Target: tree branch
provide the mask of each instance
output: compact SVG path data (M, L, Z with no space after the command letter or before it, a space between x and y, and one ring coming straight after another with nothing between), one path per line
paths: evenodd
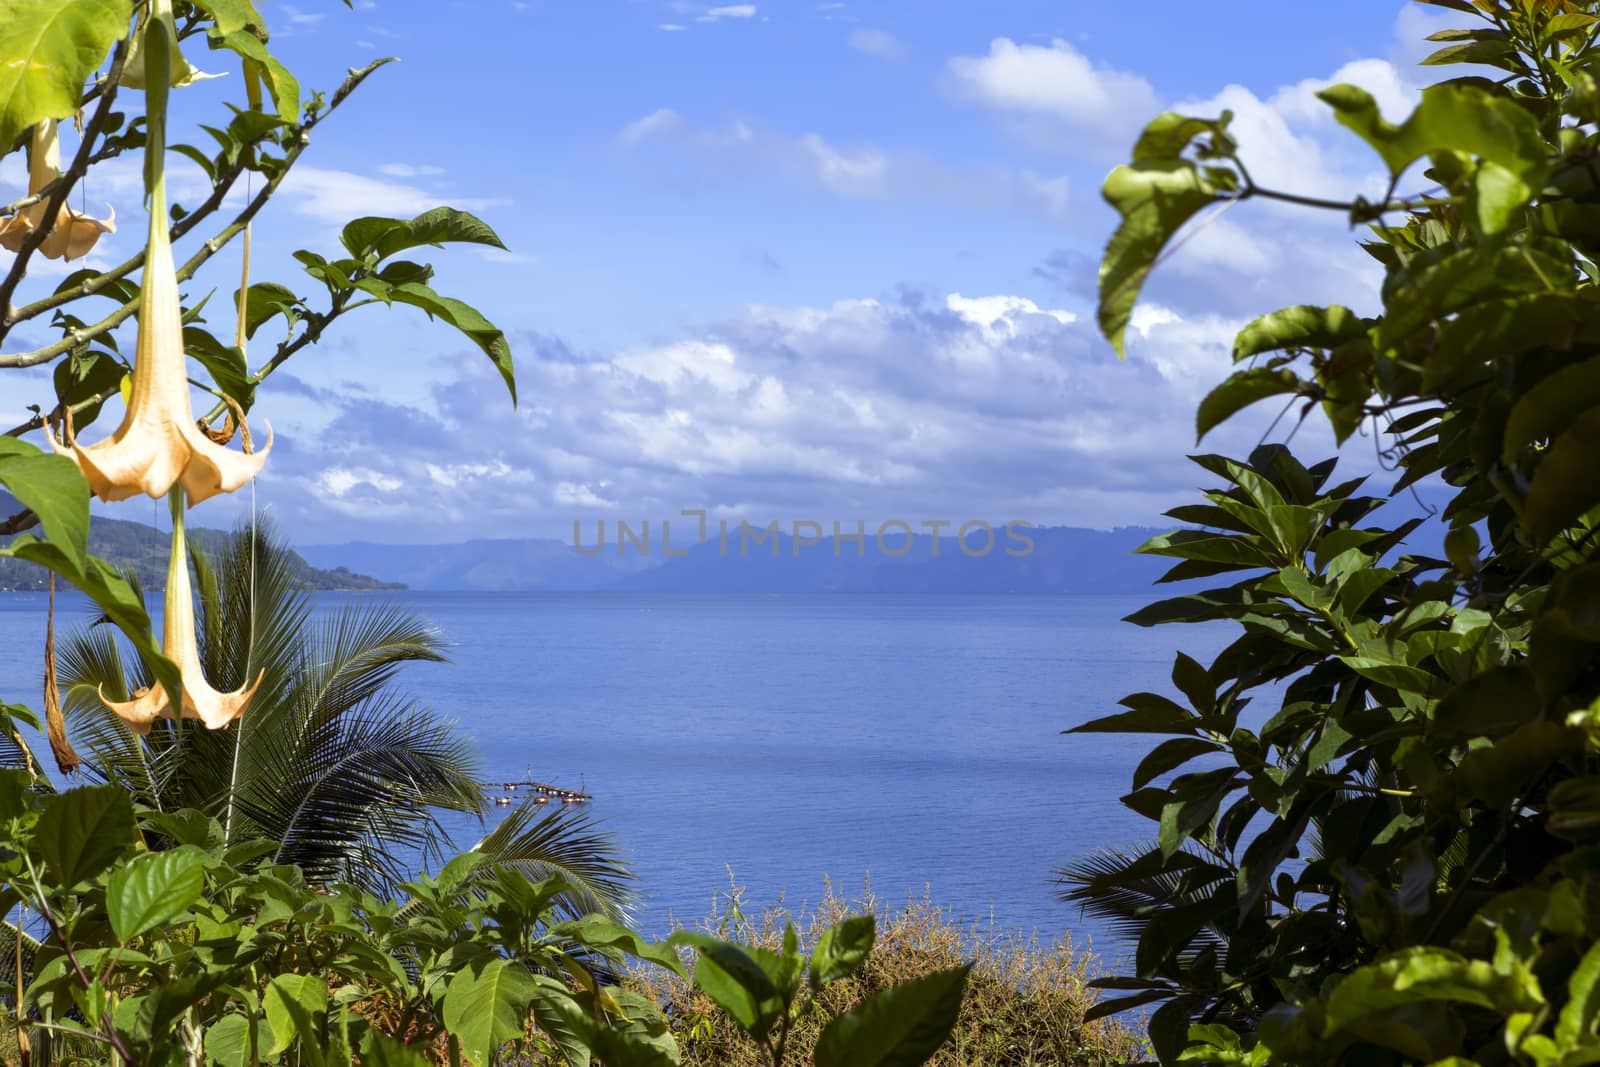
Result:
M327 110L299 127L295 144L286 154L278 171L235 219L212 237L176 272L179 282L190 279L205 262L244 229L281 185L290 170L308 145L310 131L333 111L372 71L392 60L382 59L350 73L334 95ZM0 356L0 368L33 366L52 361L83 343L113 330L137 311L140 301L137 296L92 326L73 330L59 341L35 350ZM145 256L142 252L124 264L79 286L22 308L6 318L8 325L93 293L138 268ZM175 238L183 236L203 210L207 214L222 202L229 187L219 185L201 208L173 228ZM230 187L242 168L229 179Z
M82 179L88 168L94 143L99 137L115 97L125 57L126 42L120 39L114 50L109 74L94 113L85 128L80 144L71 164L61 179L54 183L56 187L47 204L42 224L27 233L4 280L0 282L0 308L4 308L7 327L12 320L11 299L26 272L27 264L32 255L43 242L55 224L72 186Z

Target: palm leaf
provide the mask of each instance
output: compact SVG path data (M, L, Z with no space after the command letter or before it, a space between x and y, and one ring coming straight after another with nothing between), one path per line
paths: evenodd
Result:
M1058 898L1105 922L1117 935L1136 944L1155 915L1168 908L1178 907L1209 898L1228 879L1220 876L1186 888L1191 872L1171 865L1146 873L1151 856L1158 851L1153 845L1136 852L1107 848L1057 870L1058 884L1064 886ZM1227 951L1226 935L1212 924L1200 928L1186 947L1186 955L1213 946L1219 953Z
M228 690L263 679L247 712L226 730L208 731L193 722L158 722L147 738L137 737L101 704L99 693L118 700L150 681L147 670L120 646L111 627L92 627L65 640L61 659L64 700L91 776L122 784L143 802L162 811L188 806L217 816L230 842L262 837L279 843L275 860L298 865L315 884L349 883L376 891L390 890L420 867L441 861L451 841L439 819L445 810L482 816L479 763L465 734L396 689L397 675L407 663L444 661L443 638L425 620L397 605L361 602L313 617L311 599L297 588L294 556L269 527L240 527L214 554L192 545L202 666L211 685ZM566 915L627 913L631 875L614 840L574 813L518 811L478 844L492 865L505 864L537 879L557 873L577 888L558 904Z
M621 920L633 912L632 884L635 877L615 839L601 831L595 821L586 814L563 808L544 810L527 805L512 810L502 822L471 849L485 856L485 868L513 868L536 882L556 874L572 885L575 891L558 898L557 908L570 918L598 912Z

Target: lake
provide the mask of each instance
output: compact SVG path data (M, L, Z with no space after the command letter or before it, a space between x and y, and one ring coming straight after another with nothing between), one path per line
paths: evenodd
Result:
M753 904L816 900L828 875L846 894L858 894L865 878L890 902L925 894L969 919L1052 937L1070 931L1115 954L1091 921L1054 899L1052 869L1075 856L1146 837L1150 826L1117 803L1146 744L1140 737L1062 736L1060 730L1112 710L1120 697L1139 688L1167 691L1172 653L1180 647L1205 662L1231 638L1227 627L1138 628L1118 621L1147 598L840 595L658 595L402 593L319 595L319 610L358 598L396 600L428 618L450 641L452 664L408 667L401 683L418 701L457 721L479 744L489 780L532 777L594 794L590 811L625 843L644 886L643 926L650 931L702 919L731 874ZM39 706L44 595L0 595L0 699ZM87 602L65 597L60 622L67 628L89 619Z

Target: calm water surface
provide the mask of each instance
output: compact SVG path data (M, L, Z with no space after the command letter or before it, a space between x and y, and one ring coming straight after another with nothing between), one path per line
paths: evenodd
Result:
M644 926L697 921L732 874L755 902L816 900L827 877L854 894L868 875L877 894L895 901L925 893L969 918L1050 935L1098 933L1092 923L1053 899L1052 868L1084 852L1137 839L1149 826L1117 804L1143 748L1139 738L1061 736L1060 730L1113 709L1120 696L1138 689L1166 690L1172 653L1179 646L1206 662L1229 638L1225 628L1167 627L1149 632L1117 621L1144 599L950 596L742 596L409 593L318 596L319 611L359 598L397 600L431 620L451 643L452 664L409 667L401 682L419 701L456 720L479 745L489 779L532 776L594 793L591 811L625 842L645 887ZM43 595L0 594L0 699L38 706ZM61 619L69 627L89 619L86 602L72 598Z

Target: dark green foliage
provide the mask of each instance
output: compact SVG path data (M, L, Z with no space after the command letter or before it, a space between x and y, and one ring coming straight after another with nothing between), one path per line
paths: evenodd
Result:
M1379 153L1396 186L1433 189L1411 198L1343 205L1353 223L1372 222L1367 250L1386 268L1381 315L1369 322L1341 308L1287 308L1243 330L1234 351L1243 366L1201 405L1200 435L1257 398L1292 393L1326 414L1341 442L1366 424L1399 469L1396 483L1365 496L1361 481L1338 482L1331 459L1307 468L1280 445L1259 447L1245 463L1210 454L1193 458L1216 482L1205 501L1170 513L1189 528L1152 539L1142 551L1176 561L1167 578L1216 578L1218 587L1156 603L1131 617L1138 624L1229 620L1238 637L1208 666L1180 656L1171 675L1181 701L1146 692L1126 698L1123 711L1076 729L1148 734L1151 746L1123 803L1152 822L1148 844L1080 861L1064 871L1065 895L1137 939L1133 972L1102 983L1121 997L1101 1007L1150 1006L1150 1037L1163 1062L1283 1064L1572 1064L1600 1062L1600 482L1593 467L1600 452L1600 186L1595 34L1600 8L1593 0L1440 0L1479 23L1435 38L1452 43L1432 61L1489 63L1510 75L1500 83L1466 77L1429 89L1412 118L1397 127L1381 120L1368 95L1345 85L1321 93L1341 121ZM1106 187L1124 222L1106 255L1102 324L1116 341L1138 285L1183 221L1214 202L1295 196L1255 185L1236 157L1227 122L1160 117ZM1402 554L1411 525L1384 526L1380 505L1426 477L1450 486L1444 560ZM1187 189L1181 213L1143 200Z

